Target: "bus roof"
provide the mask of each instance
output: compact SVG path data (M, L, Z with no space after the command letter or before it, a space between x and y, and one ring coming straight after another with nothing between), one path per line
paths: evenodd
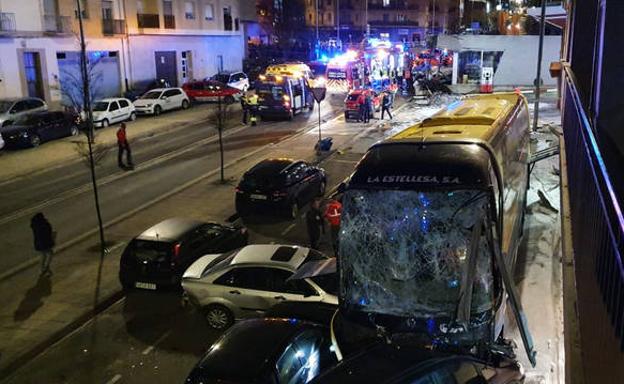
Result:
M415 125L406 129L391 137L388 141L408 141L413 140L421 142L441 141L476 140L488 142L502 126L501 122L507 117L520 101L524 101L524 96L514 93L499 93L497 94L489 94L469 96L463 99L450 104L443 110Z
M304 77L309 73L311 73L309 66L303 63L285 63L281 64L277 64L269 65L266 69L265 74L280 75L300 77Z

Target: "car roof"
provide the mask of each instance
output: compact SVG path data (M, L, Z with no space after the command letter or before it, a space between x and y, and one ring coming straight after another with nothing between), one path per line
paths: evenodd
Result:
M251 264L261 264L288 267L292 269L297 269L303 262L309 253L309 248L292 245L268 244L256 244L243 247L236 253L230 263L230 265Z
M174 241L178 239L191 230L207 223L193 219L185 218L169 218L151 227L143 232L134 239L141 240L151 240Z
M193 378L196 383L200 382L204 379L220 379L230 382L250 383L260 379L268 364L273 365L279 354L290 341L301 332L310 329L326 330L324 327L308 322L291 319L251 319L236 323L220 338L216 341L192 371L189 378Z
M151 92L155 91L160 92L168 90L174 90L172 89L178 90L182 89L178 87L169 87L167 88L154 88L147 91L145 93Z
M288 167L297 162L299 162L295 160L290 158L270 158L262 160L258 163L247 172L250 174L262 174L279 173L283 171Z
M123 100L128 100L124 98L102 98L104 99L96 100L96 102L107 102Z

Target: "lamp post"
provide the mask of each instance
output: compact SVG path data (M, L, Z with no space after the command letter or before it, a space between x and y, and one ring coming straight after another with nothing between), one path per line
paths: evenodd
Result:
M318 104L318 133L319 137L317 145L319 152L320 150L321 142L322 138L321 127L321 110L320 105L322 100L323 101L326 95L326 88L324 78L320 78L315 81L313 88L311 86L311 91L315 99Z
M537 75L535 81L535 100L534 111L533 132L537 129L538 120L539 116L540 92L541 74L541 65L543 53L543 46L545 30L546 0L542 0L541 9L540 32L538 54L537 71Z

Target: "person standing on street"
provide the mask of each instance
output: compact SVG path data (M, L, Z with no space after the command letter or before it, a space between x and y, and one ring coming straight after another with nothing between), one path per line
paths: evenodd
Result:
M337 256L338 252L340 221L342 209L342 205L339 201L335 199L331 199L326 206L324 214L325 218L329 224L332 246L335 255Z
M246 98L246 101L248 106L250 117L250 122L252 126L255 126L257 123L258 98L258 95L254 93Z
M310 248L313 249L318 250L319 242L321 236L321 232L325 233L324 232L324 225L320 208L320 201L317 197L311 204L310 208L306 214L306 220L307 228L310 244Z
M364 122L368 123L370 122L370 118L374 116L374 107L372 97L370 93L366 96L365 100L366 108L367 115L366 113L366 121Z
M384 113L388 114L391 120L392 120L392 116L390 110L392 104L391 99L388 94L389 93L384 93L382 101L382 105L381 120L385 119L384 118Z
M247 96L246 92L244 92L240 99L242 111L243 113L242 120L242 124L246 125L248 120L249 111L249 107L247 101Z
M133 169L134 165L132 161L131 150L129 144L127 140L126 129L126 125L122 122L116 134L117 135L118 151L118 166L122 169ZM126 153L127 165L123 164L123 155L124 151Z
M55 233L54 233L51 225L41 212L37 212L31 219L31 228L33 233L34 243L34 247L36 251L40 252L42 258L41 263L41 275L51 275L50 265L53 253L53 249L55 244Z

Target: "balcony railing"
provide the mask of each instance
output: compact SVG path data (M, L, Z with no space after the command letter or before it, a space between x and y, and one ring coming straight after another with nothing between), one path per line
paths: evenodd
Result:
M43 15L44 32L65 33L69 33L72 31L71 26L71 17L69 16L47 15Z
M0 13L0 32L14 32L16 29L15 18L15 14L13 13Z
M125 34L125 20L121 19L102 19L102 31L104 35Z
M164 15L164 28L167 29L174 29L176 28L175 17L174 15Z
M137 16L138 28L160 28L160 25L159 14L144 14L139 13Z

